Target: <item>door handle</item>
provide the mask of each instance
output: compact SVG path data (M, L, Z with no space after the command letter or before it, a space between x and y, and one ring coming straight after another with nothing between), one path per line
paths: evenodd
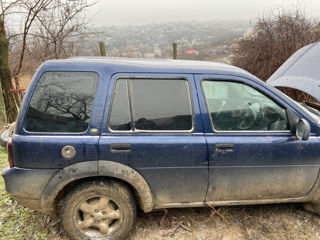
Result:
M131 151L131 144L129 143L112 143L111 146L111 152L127 152Z
M219 143L215 144L215 150L217 151L221 151L226 152L226 151L230 152L233 151L234 147L234 144L230 143Z

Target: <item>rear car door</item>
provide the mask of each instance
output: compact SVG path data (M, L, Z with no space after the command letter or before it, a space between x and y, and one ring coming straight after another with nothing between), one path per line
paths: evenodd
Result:
M308 141L296 140L290 131L286 111L286 107L297 114L299 114L282 100L262 86L250 80L232 76L212 76L196 75L196 82L199 94L201 109L209 152L209 184L207 201L238 201L266 199L274 199L297 198L306 195L312 188L317 178L319 170L318 139L313 132Z
M100 161L106 160L118 162L131 167L141 174L149 185L154 196L156 207L163 207L185 202L203 202L207 191L208 175L207 148L202 126L193 76L186 74L144 74L117 74L112 77L109 90L99 147Z
M20 167L38 169L42 168L49 169L54 168L58 169L66 166L85 161L94 161L97 163L98 157L98 153L97 149L99 136L92 133L91 129L96 129L100 128L102 116L95 103L97 89L99 84L105 84L101 80L100 83L98 73L89 71L47 71L38 73L28 90L24 100L29 102L27 109L23 108L19 116L24 116L24 119L19 119L18 123L24 125L16 127L19 131L13 137L14 145L15 166ZM97 164L92 163L95 167L97 172Z

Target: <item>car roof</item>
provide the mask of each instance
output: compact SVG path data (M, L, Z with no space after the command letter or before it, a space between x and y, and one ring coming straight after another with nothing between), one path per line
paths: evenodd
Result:
M111 69L114 73L119 72L145 72L168 73L189 73L212 74L224 74L240 76L247 77L252 77L254 76L242 69L237 67L222 63L202 61L183 60L163 59L155 58L151 59L145 58L129 58L107 57L71 57L66 59L52 60L46 61L44 65L48 67L60 66L59 69L61 69L61 64L66 67L78 65L79 67L82 65L90 66L92 69L96 65L103 65Z

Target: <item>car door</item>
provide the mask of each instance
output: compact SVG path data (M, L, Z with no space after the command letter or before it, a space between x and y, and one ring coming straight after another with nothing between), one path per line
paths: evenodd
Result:
M94 162L98 161L98 153L97 149L99 136L91 130L100 128L102 114L99 110L99 103L96 99L104 96L97 89L104 86L104 82L98 79L102 76L96 72L88 71L84 69L81 71L49 71L38 73L39 80L36 86L31 85L26 96L24 101L28 103L28 108L23 107L19 117L24 116L24 120L19 119L17 128L19 131L13 138L14 143L15 165L19 167L28 168L62 168L77 163L87 161L91 161L97 172L97 167Z
M203 131L193 75L183 74L144 74L117 74L112 77L109 90L103 128L99 144L99 159L118 162L131 167L141 174L148 183L155 198L156 207L164 207L174 203L191 202L203 202L206 194L208 183L208 172L207 147Z
M286 111L287 107L296 114L298 113L266 88L261 85L250 80L232 76L212 76L196 75L196 82L199 93L199 98L209 154L209 186L206 201L239 201L265 199L277 199L302 197L311 190L317 178L319 170L318 139L313 133L308 141L296 140L290 131Z

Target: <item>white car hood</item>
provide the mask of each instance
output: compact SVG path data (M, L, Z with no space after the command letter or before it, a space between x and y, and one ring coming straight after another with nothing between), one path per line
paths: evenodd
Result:
M296 52L267 80L267 83L273 86L280 87L288 87L300 90L307 93L315 98L320 102L320 42L317 42L306 46L300 49Z

